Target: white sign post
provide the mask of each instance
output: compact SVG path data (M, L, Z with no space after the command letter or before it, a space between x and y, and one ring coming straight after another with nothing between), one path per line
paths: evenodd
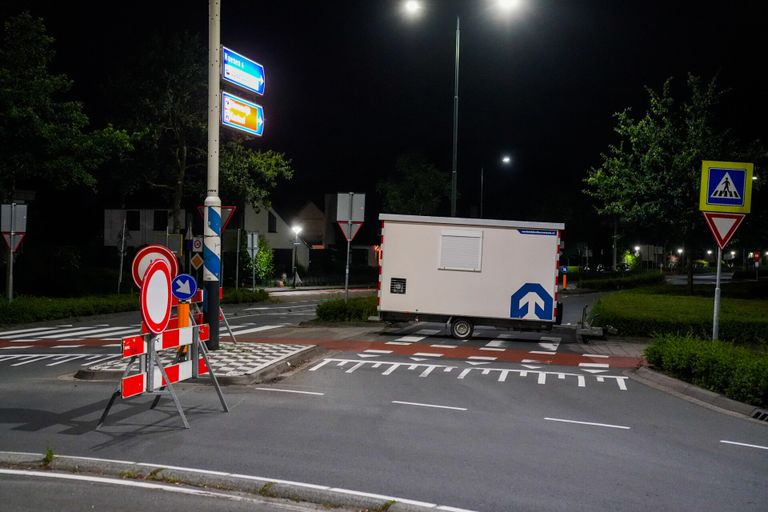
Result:
M13 272L14 254L18 247L26 232L27 205L19 205L15 203L2 205L0 213L0 231L2 231L9 248L7 270L7 298L10 303L13 299Z
M364 222L365 200L365 194L357 194L350 192L349 194L337 194L337 222L347 240L347 251L345 275L345 302L348 302L348 295L350 258L351 242Z
M258 252L258 232L247 232L247 249L249 256L251 260L252 274L252 291L255 291L255 275L256 263L254 260Z

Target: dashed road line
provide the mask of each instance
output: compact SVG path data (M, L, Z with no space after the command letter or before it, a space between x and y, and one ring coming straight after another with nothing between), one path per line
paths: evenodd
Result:
M437 344L433 344L429 346L433 348L441 348L454 349L458 347L455 345L447 345Z
M428 408L434 408L454 410L461 411L467 411L467 408L440 405L419 403L412 402L398 401L392 401L393 404L397 404L406 405L416 406Z
M594 426L627 430L631 429L631 427L626 426L606 424L602 423L588 422L572 420L556 418L545 417L544 419L550 421L567 423Z
M610 366L609 364L605 363L579 363L579 367L586 368L609 368Z
M469 356L468 359L471 360L493 361L497 360L497 357L485 356Z
M430 353L419 352L412 354L413 356L430 357L441 357L445 354L439 353Z
M392 341L388 341L384 344L391 345L396 345L407 346L412 345L412 342Z
M411 335L407 336L403 336L393 341L400 342L408 342L413 343L418 342L426 338L426 336L414 336Z
M759 449L768 450L768 446L764 446L744 443L737 442L724 440L720 440L720 443L728 444L733 445Z

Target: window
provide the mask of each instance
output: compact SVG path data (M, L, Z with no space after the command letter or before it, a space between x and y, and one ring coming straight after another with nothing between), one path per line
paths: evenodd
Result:
M127 231L140 231L141 227L140 226L140 212L137 210L128 210L126 213L126 227Z
M168 227L168 211L164 210L154 210L153 223L153 231L166 231Z
M443 230L441 234L441 244L439 269L444 270L451 270L472 271L477 272L481 271L482 255L482 231L470 230Z
M272 212L268 212L268 232L271 233L276 233L277 231L277 222L276 217Z

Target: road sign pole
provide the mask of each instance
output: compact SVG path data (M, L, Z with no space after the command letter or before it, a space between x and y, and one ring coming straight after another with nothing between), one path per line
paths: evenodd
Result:
M10 303L13 299L13 271L14 249L14 231L15 219L14 217L16 204L12 202L10 210L10 223L9 248L7 270L7 297Z
M125 237L127 222L127 209L124 217L121 235L120 263L118 281L117 292L119 295L121 286L123 274L124 259L125 251Z
M354 193L350 191L349 196L349 208L348 225L347 248L346 260L345 281L345 303L348 302L349 294L348 286L349 286L350 253L351 249L352 227L353 201Z
M719 325L720 303L721 287L720 289L721 271L722 249L718 246L717 258L717 262L716 283L714 301L713 323L712 340L717 342L719 335Z
M240 243L240 227L237 230L237 242L236 255L235 278L235 288L239 290L239 265Z
M219 308L221 229L221 201L219 197L219 153L220 93L220 0L209 0L209 47L208 76L208 155L207 194L204 205L204 275L207 311L207 322L210 328L209 348L216 351L219 347Z

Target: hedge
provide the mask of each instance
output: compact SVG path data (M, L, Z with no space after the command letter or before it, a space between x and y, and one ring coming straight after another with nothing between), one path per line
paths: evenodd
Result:
M343 298L333 299L321 303L317 306L316 313L318 320L332 322L359 321L367 321L369 317L377 315L376 296L371 297L362 297L350 298L346 304Z
M589 277L580 278L577 282L579 288L598 290L618 290L650 285L664 282L664 275L657 272L648 272L650 273L624 275L618 274L612 274L616 277L603 278Z
M713 316L713 298L693 296L654 294L647 293L641 290L629 290L606 295L599 300L592 311L594 325L615 327L620 335L637 336L650 336L657 333L688 335L703 338L711 337ZM748 344L757 343L765 343L768 338L768 301L722 298L721 303L719 334L720 339Z
M647 360L655 367L668 374L699 386L725 395L730 398L760 407L768 407L768 352L736 346L722 341L713 342L687 336L661 335L654 339L645 352Z

